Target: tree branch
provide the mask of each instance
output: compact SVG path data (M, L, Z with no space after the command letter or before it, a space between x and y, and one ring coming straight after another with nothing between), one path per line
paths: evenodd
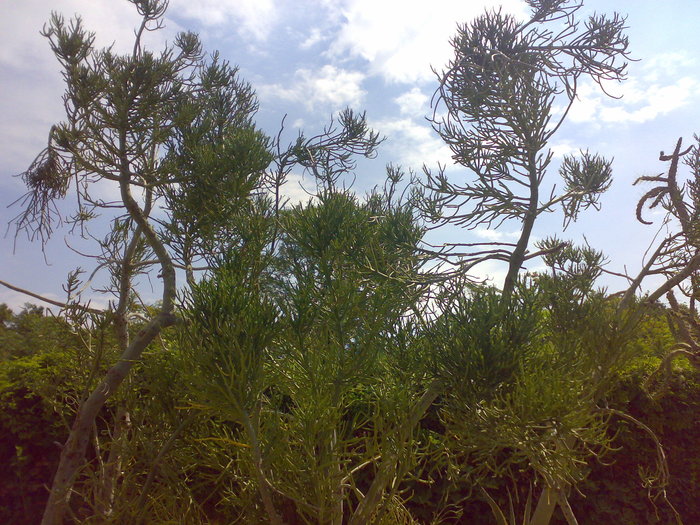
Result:
M83 305L75 304L69 304L47 298L35 293L13 285L4 281L0 280L0 285L4 286L12 290L29 296L52 305L65 309L73 307L77 307L86 312L100 315L104 315L108 311L91 308Z

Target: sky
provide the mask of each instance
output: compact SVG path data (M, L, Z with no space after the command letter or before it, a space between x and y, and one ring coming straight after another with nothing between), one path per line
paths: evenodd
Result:
M259 98L258 126L275 136L285 118L285 137L291 142L301 128L308 136L320 132L331 116L346 107L366 112L369 124L386 138L376 159L359 163L355 177L347 181L360 196L384 180L385 164L392 163L420 173L423 165L434 168L441 162L455 180L465 180L470 174L452 163L449 150L438 138L426 120L437 83L431 66L439 71L452 56L449 41L458 26L497 6L521 19L527 16L527 6L520 0L437 0L430 2L416 0L171 0L163 30L147 35L150 49L160 49L182 29L198 32L208 53L219 50L221 57L240 67L241 77L251 83ZM582 13L617 11L626 16L632 58L627 81L609 89L622 98L610 99L589 83L583 83L568 119L550 143L556 159L544 182L557 180L556 164L564 154L586 149L614 159L612 188L603 196L601 212L588 211L562 234L560 212L544 218L535 229L534 240L556 233L561 237L587 243L608 255L610 271L636 273L661 222L661 214L650 214L656 225L644 226L635 221L635 205L646 190L632 184L638 176L660 174L667 166L657 160L661 150L671 151L680 136L688 144L700 125L700 60L697 56L697 28L700 21L700 2L693 0L586 1ZM53 9L68 18L79 13L88 29L95 32L97 46L114 45L114 50L127 52L133 44L133 29L139 20L134 7L126 0L0 0L0 222L3 235L9 222L22 208L9 205L26 191L16 174L23 172L46 143L49 127L63 118L61 71L40 31ZM0 279L60 301L65 295L61 288L69 271L79 265L90 273L93 261L72 251L90 249L67 230L58 230L43 250L40 244L19 236L11 228L0 238ZM439 230L430 234L433 242L472 242L517 239L518 231L511 225L499 230ZM285 191L291 199L303 199L313 183L294 173ZM0 286L0 300L17 309L29 298ZM478 271L500 285L504 268L487 264ZM609 277L603 283L612 291L624 288L624 283ZM87 292L96 305L104 304L105 298ZM158 283L143 283L156 298Z

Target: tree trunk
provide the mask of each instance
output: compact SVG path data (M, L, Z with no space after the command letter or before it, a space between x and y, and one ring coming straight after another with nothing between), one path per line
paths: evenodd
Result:
M86 450L91 434L94 421L110 395L115 392L125 378L135 362L140 359L142 352L153 340L162 329L175 323L175 317L171 312L161 311L134 339L120 359L107 373L104 379L81 405L67 441L62 449L58 468L54 477L50 494L45 509L41 525L62 525L64 516L67 510L73 485L80 469L84 464Z
M535 510L529 525L547 525L550 523L553 513L558 502L559 494L557 490L549 487L545 487L542 492Z
M393 479L399 458L396 452L389 452L383 456L373 480L365 496L359 503L349 521L348 525L363 525L369 522L377 507L381 501L387 486ZM442 391L442 384L438 381L433 381L413 407L407 419L398 431L402 434L402 439L406 438L414 428L418 425L429 408Z
M504 281L503 290L503 297L506 301L510 299L516 283L519 272L524 262L527 249L534 224L538 215L539 201L539 181L535 158L535 154L531 153L529 172L529 178L530 196L527 210L524 217L522 231L516 246L509 259L509 266L507 274Z
M258 492L260 495L269 520L272 525L284 525L283 521L277 512L272 497L269 484L264 473L262 452L260 446L257 430L254 426L249 416L243 410L242 415L243 415L242 422L251 443L251 449L253 456L253 467L254 473L258 486Z
M123 406L120 406L117 412L114 424L114 430L112 434L110 448L107 460L102 470L100 484L96 489L95 500L95 508L99 517L105 519L109 517L112 513L117 482L122 473L122 463L126 434L131 425L129 413Z

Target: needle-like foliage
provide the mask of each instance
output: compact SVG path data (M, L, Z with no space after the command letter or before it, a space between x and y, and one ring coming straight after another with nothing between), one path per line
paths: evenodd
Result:
M439 250L441 254L455 253L454 263L466 270L490 257L509 263L504 286L506 296L512 291L519 271L526 260L530 237L536 218L561 203L566 216L565 223L577 218L579 210L596 205L598 196L609 187L611 174L610 162L586 152L580 158L566 157L561 169L566 191L559 195L543 191L543 182L553 156L548 144L561 125L575 99L580 82L589 79L601 86L624 79L628 44L624 32L624 18L617 14L610 16L595 14L584 20L579 19L582 3L565 0L529 1L532 11L530 19L522 21L499 10L487 12L469 23L458 27L457 35L451 41L455 54L445 70L437 74L440 85L434 96L432 123L435 130L449 147L455 162L469 171L467 182L458 182L441 167L435 172L426 168L424 213L435 224L454 224L465 228L496 227L513 220L521 230L517 243L483 246L472 253L461 253L452 246Z

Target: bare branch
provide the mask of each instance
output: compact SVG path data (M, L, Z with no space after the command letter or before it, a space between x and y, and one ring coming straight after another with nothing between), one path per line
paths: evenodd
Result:
M107 311L92 308L82 305L73 303L69 304L47 298L35 293L13 285L4 281L0 280L0 285L10 289L41 301L62 308L60 309L77 308L86 312L101 315L108 313Z

